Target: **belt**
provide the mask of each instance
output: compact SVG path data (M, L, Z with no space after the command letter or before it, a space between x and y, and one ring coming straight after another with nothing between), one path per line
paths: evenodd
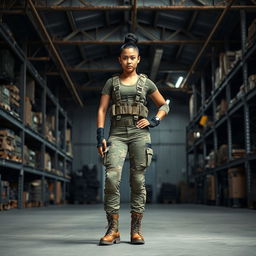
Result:
M112 118L111 123L111 124L113 127L117 127L122 126L122 127L131 126L135 126L138 120L134 120L133 118L125 119L115 120L117 119Z

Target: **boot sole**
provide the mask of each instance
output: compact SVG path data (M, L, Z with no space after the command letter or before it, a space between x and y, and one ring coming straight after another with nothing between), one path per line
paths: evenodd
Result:
M114 242L100 241L99 245L108 245L119 244L120 242L120 238L116 238L116 239L112 241Z
M145 241L139 240L133 240L132 239L131 244L145 244Z

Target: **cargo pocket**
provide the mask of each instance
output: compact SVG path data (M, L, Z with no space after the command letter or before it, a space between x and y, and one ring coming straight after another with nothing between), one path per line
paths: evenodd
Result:
M105 154L104 152L103 161L102 163L105 167L107 163L107 156L108 152L106 152Z
M107 142L107 147L105 152L104 155L102 163L105 167L106 166L108 162L109 149L112 143L111 142Z
M149 167L152 161L153 153L153 149L149 147L147 147L146 150L146 167Z

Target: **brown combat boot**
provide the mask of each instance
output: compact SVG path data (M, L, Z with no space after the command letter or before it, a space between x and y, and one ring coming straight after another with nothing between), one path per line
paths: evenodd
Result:
M134 244L143 244L145 243L144 238L142 235L141 230L141 223L143 215L144 214L140 213L132 212L131 217L131 243Z
M108 225L108 229L104 237L101 238L100 241L99 245L111 245L115 243L119 243L120 241L120 234L118 231L118 224L119 214L107 214Z

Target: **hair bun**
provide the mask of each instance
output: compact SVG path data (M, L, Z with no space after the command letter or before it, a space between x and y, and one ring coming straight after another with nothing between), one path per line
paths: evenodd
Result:
M135 34L131 33L129 33L125 35L125 38L124 43L130 43L137 44L138 40L138 39Z

